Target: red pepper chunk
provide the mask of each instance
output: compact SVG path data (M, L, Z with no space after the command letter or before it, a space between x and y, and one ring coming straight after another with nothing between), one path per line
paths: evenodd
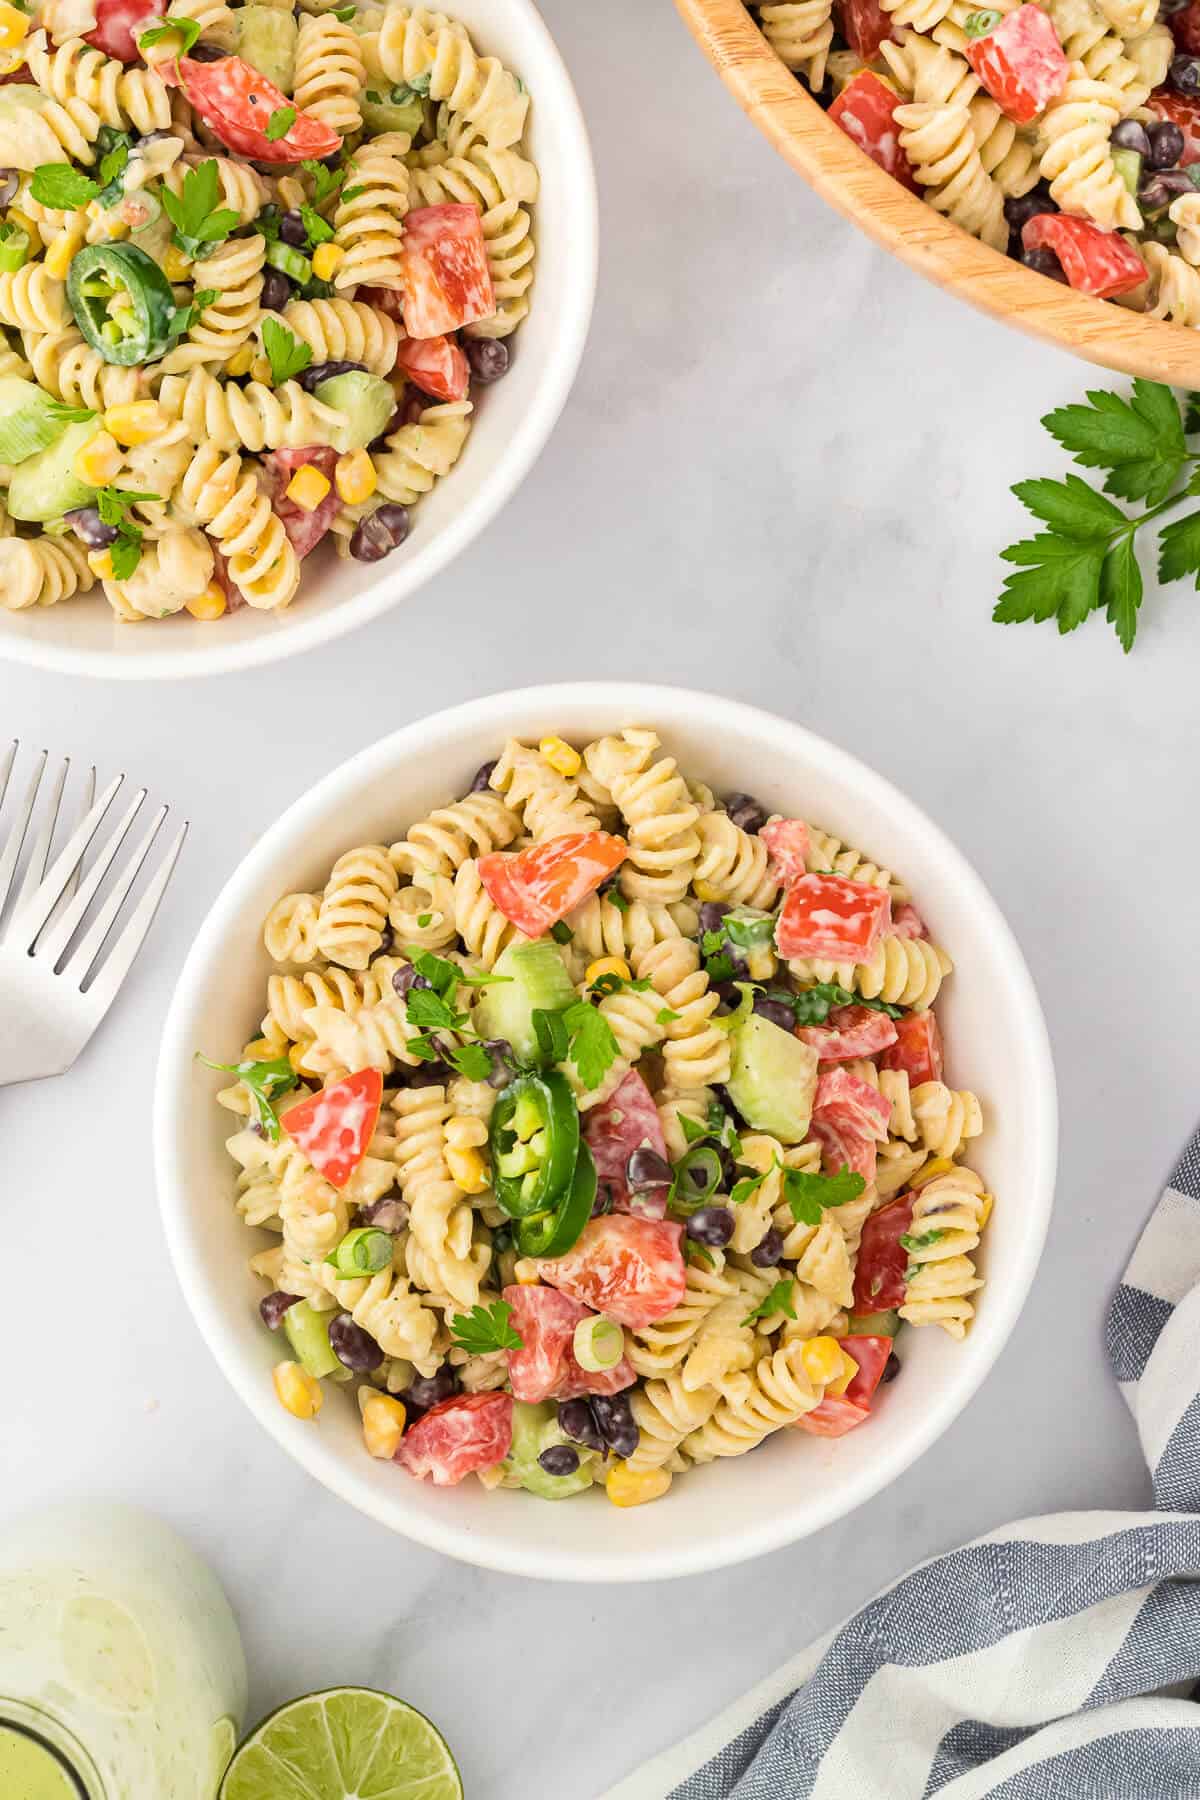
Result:
M806 823L798 819L781 818L770 821L760 829L759 835L770 853L772 870L785 886L802 877L807 871L807 858L810 846L810 834Z
M891 905L888 891L836 875L810 873L790 885L776 928L776 944L781 957L827 960L837 963L861 963L871 959L891 921Z
M311 114L295 110L287 95L241 57L231 55L214 62L201 62L182 56L176 64L165 63L160 72L173 81L176 69L186 99L225 146L243 157L279 164L325 158L340 149L343 140L338 133ZM283 111L295 114L286 132L273 140L265 135L272 116Z
M863 70L850 81L829 107L828 115L871 160L913 192L917 192L917 183L910 163L900 143L900 136L894 115L902 100L885 82L869 70Z
M566 834L543 841L515 854L496 852L478 858L477 867L482 885L499 911L527 937L538 938L595 891L624 859L628 849L624 839L600 831Z
M874 1313L898 1308L903 1302L906 1288L905 1273L909 1260L909 1253L899 1240L911 1227L914 1197L910 1192L870 1215L864 1226L855 1271L853 1298L854 1311L858 1313Z
M84 36L84 41L116 60L130 65L141 60L136 38L139 32L148 27L152 19L160 17L163 10L158 0L98 0L95 8L96 26Z
M402 338L398 347L395 367L405 374L421 392L443 402L456 402L466 398L469 390L470 372L465 354L452 338L444 335L426 339Z
M930 1011L919 1014L908 1014L896 1022L896 1041L882 1053L879 1066L883 1069L906 1072L912 1086L941 1080L943 1071L943 1051L940 1031L935 1015Z
M1083 219L1062 214L1034 216L1022 229L1022 243L1026 250L1048 248L1057 256L1072 290L1097 297L1111 297L1130 292L1148 279L1148 272L1140 257L1119 233L1105 230Z
M404 299L404 324L410 338L425 339L443 336L469 323L494 315L495 298L479 210L471 205L447 204L411 210L405 217L401 264L401 283Z
M883 42L893 38L892 21L877 0L839 0L834 9L841 32L852 51L866 63L874 61Z
M1067 81L1068 61L1049 15L1039 6L1028 2L1000 19L993 29L967 42L964 54L985 88L1008 118L1021 125L1033 121L1062 91Z
M280 1124L318 1172L336 1189L343 1189L366 1154L377 1125L382 1101L383 1080L379 1069L367 1069L341 1079L293 1107L280 1117Z
M840 1437L863 1423L870 1415L868 1407L851 1401L847 1396L831 1397L822 1400L816 1408L795 1421L795 1426L813 1435L828 1437Z

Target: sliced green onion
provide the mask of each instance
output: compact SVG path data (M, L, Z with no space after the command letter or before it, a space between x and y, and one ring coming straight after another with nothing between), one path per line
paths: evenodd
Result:
M624 1339L622 1329L609 1319L599 1316L592 1316L578 1322L574 1330L573 1349L575 1359L586 1372L601 1372L615 1367L624 1352Z
M719 1187L723 1172L722 1160L716 1149L707 1144L697 1144L675 1164L675 1179L672 1205L679 1211L690 1212L703 1206Z
M319 1380L327 1376L338 1374L343 1368L330 1343L328 1326L333 1313L316 1313L307 1302L301 1300L286 1311L283 1320L285 1333L299 1362L310 1375Z
M569 944L573 938L573 933L570 927L562 920L558 920L551 928L550 934L555 941L561 945Z
M775 916L768 913L753 913L748 909L743 913L731 913L724 916L720 924L728 940L740 948L747 949L772 945L775 926Z
M313 274L311 260L294 247L279 240L267 246L266 261L302 286L311 281Z
M354 1278L377 1273L391 1264L393 1253L393 1242L389 1233L370 1227L361 1227L347 1233L326 1260L343 1278Z
M29 235L23 228L10 222L0 225L0 273L13 273L20 269L28 259L30 247Z

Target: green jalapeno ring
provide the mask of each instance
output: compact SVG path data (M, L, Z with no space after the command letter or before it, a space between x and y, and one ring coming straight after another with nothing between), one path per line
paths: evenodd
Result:
M519 1219L556 1210L570 1193L580 1146L579 1112L570 1085L561 1072L521 1075L500 1093L493 1110L489 1134L494 1190L497 1203L508 1218Z
M597 1170L588 1145L581 1140L571 1188L557 1208L520 1219L514 1227L514 1241L519 1253L524 1257L553 1258L563 1256L575 1245L589 1221L597 1193Z
M166 276L146 250L130 243L88 245L76 253L67 272L67 298L82 337L109 363L124 367L149 362L163 355L172 341L170 326L175 312L174 295ZM108 312L112 298L121 299L118 319Z

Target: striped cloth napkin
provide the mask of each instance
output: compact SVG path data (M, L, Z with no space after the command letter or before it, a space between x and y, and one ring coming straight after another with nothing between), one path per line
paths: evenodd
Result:
M1196 1800L1200 1793L1200 1706L1187 1697L1200 1672L1200 1132L1183 1156L1135 1251L1109 1312L1106 1343L1114 1372L1133 1414L1153 1480L1155 1510L1145 1513L1079 1512L1020 1521L920 1566L689 1739L661 1756L612 1791L607 1800L1025 1800Z

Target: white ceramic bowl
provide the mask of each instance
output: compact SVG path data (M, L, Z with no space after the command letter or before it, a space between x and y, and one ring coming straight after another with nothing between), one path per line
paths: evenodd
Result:
M1003 916L963 857L912 803L849 754L786 720L713 696L667 687L596 683L525 690L474 701L407 727L357 755L296 803L262 838L217 899L185 965L165 1028L156 1098L156 1156L161 1206L176 1269L197 1323L228 1378L264 1428L319 1481L362 1511L402 1533L462 1560L532 1576L601 1581L659 1579L732 1564L802 1537L839 1518L887 1485L942 1433L975 1393L1017 1320L1038 1261L1051 1207L1056 1153L1056 1095L1046 1029L1029 973ZM690 1471L663 1502L633 1511L618 1510L598 1491L552 1508L521 1492L486 1493L474 1480L448 1491L418 1481L364 1454L353 1397L333 1396L316 1426L290 1419L274 1398L270 1374L279 1349L257 1318L262 1288L246 1267L256 1245L233 1208L233 1168L223 1148L230 1120L210 1098L221 1081L193 1063L196 1049L224 1058L244 1042L262 1015L268 962L259 937L262 918L279 893L320 883L337 854L358 841L393 841L410 822L461 791L510 733L529 740L554 730L578 742L632 723L653 724L687 771L723 791L749 787L766 805L815 820L903 872L936 939L950 949L957 966L940 1003L953 1079L981 1094L988 1128L972 1158L997 1196L981 1259L986 1280L972 1332L960 1345L935 1328L907 1332L903 1374L866 1428L835 1442L783 1431L755 1454Z
M339 560L327 544L306 563L301 589L290 607L275 616L244 607L216 624L199 624L186 615L137 627L117 624L101 592L56 606L12 613L0 606L0 656L75 674L126 679L166 679L213 674L268 663L333 639L416 593L478 535L515 491L544 447L570 391L585 343L596 286L598 224L595 179L586 128L569 74L532 0L456 0L448 9L471 33L480 52L497 56L523 78L533 97L528 145L542 178L534 219L538 257L531 312L511 341L513 366L503 382L473 393L477 415L464 454L454 469L414 510L412 535L404 547L375 566Z

